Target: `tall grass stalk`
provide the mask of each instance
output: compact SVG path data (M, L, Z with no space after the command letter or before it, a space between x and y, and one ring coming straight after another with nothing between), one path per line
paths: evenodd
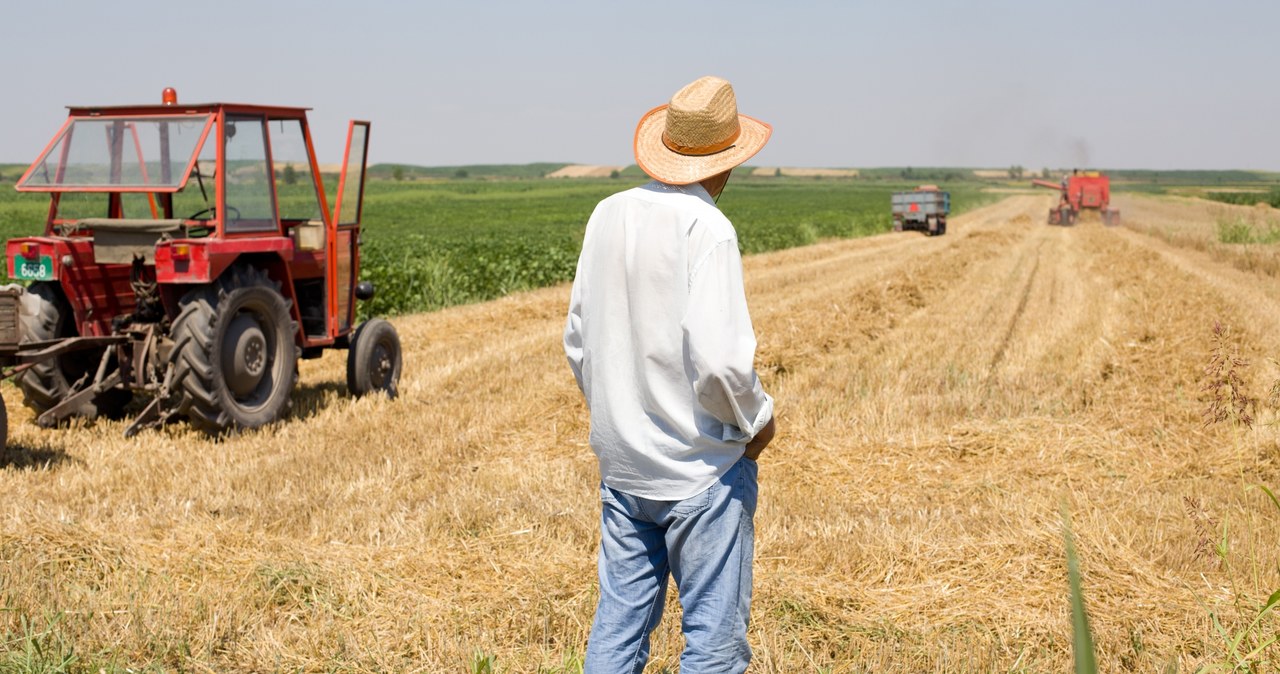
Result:
M1065 549L1067 560L1072 612L1072 648L1075 674L1096 674L1098 670L1093 639L1085 606L1078 560L1074 544L1069 514L1064 506L1063 512Z
M78 670L81 665L80 660L71 644L67 643L59 627L60 616L47 617L44 625L37 624L24 615L20 619L20 634L5 634L0 647L0 671L20 673L35 672L66 672Z
M539 667L538 674L584 674L584 655L579 653L576 649L570 647L562 656L559 665Z
M497 657L493 654L488 654L478 650L472 656L469 669L470 674L495 674L497 671Z

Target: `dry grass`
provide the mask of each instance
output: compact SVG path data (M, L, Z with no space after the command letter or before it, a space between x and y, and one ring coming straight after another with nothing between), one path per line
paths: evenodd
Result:
M756 595L751 635L757 672L1063 671L1070 663L1070 611L1060 512L1069 508L1102 671L1154 671L1176 661L1185 669L1221 655L1209 611L1235 626L1245 613L1236 602L1277 588L1279 514L1249 484L1280 485L1274 414L1260 401L1254 427L1203 423L1215 320L1228 327L1223 348L1242 361L1240 390L1265 402L1280 335L1279 280L1157 236L1166 201L1122 203L1130 228L1039 225L1050 198L1022 196L955 219L946 238L902 233L750 257L747 270L762 375L779 402L781 436L762 462ZM92 666L135 665L194 671L466 671L479 651L505 672L573 671L593 610L597 491L584 410L558 345L567 289L562 287L396 321L407 350L402 399L352 401L344 395L342 354L305 362L293 419L267 430L216 443L176 427L124 441L119 422L40 432L7 387L12 445L0 461L0 670L36 641ZM676 667L681 644L676 614L656 632L653 671ZM1179 207L1173 229L1215 219L1210 206ZM1232 565L1204 548L1229 523Z
M1134 195L1122 200L1121 205L1132 204L1138 208L1131 220L1126 209L1124 213L1127 226L1177 246L1211 253L1217 259L1242 270L1280 277L1280 247L1274 245L1280 238L1280 211L1262 203L1252 206L1238 206L1184 197L1146 197Z
M547 178L606 178L615 173L621 171L627 167L623 166L584 165L567 165L546 175Z

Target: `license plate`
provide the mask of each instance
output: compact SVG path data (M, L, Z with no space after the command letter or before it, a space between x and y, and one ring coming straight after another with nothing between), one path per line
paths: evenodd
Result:
M38 281L53 280L53 265L52 256L42 256L37 260L21 257L16 258L14 262L14 278L22 280L34 280Z

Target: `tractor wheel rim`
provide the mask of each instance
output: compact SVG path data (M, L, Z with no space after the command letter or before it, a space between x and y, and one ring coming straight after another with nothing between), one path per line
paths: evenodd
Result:
M380 389L385 387L389 379L393 364L388 348L384 343L379 343L375 347L371 355L370 378L374 388Z
M238 400L251 395L261 384L268 369L269 353L268 337L259 321L251 314L246 313L236 316L228 327L222 355L223 370L228 388Z

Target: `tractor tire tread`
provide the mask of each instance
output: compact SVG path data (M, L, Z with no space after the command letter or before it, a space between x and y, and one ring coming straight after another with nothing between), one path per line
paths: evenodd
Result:
M255 286L264 287L279 295L281 286L260 269L237 265L214 285L193 289L181 301L179 315L174 321L171 333L175 342L174 375L169 392L176 400L175 411L187 418L194 427L212 436L240 428L233 416L224 408L216 387L217 368L211 357L215 350L215 334L219 313L218 309L234 291ZM298 374L296 363L300 350L293 344L295 363L287 387L290 394L296 385ZM292 406L291 394L286 396L277 418L287 416ZM284 336L292 343L298 324L290 318L288 322L289 332ZM292 304L281 295L286 312Z
M384 319L372 318L361 323L352 335L347 361L347 383L349 393L358 398L380 390L393 400L398 396L398 385L403 366L403 350L398 334L393 325ZM386 340L390 348L390 352L393 362L390 380L380 387L373 380L370 371L372 352L378 340Z

